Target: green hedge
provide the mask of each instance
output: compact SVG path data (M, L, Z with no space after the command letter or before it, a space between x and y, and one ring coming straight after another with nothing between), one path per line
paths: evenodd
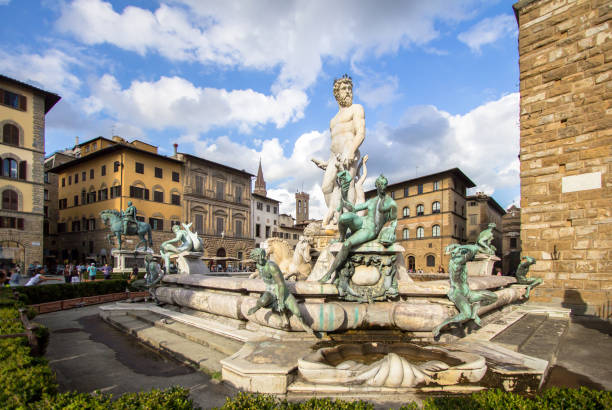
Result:
M422 404L423 410L496 410L500 409L509 410L539 410L576 409L612 409L612 392L592 390L583 387L579 389L559 388L548 389L533 397L528 397L499 390L490 390L477 393L468 396L454 397L435 397L424 400ZM289 402L270 395L239 393L235 397L226 399L226 403L219 409L224 410L241 410L252 409L273 410L277 409L286 410L311 410L318 409L361 410L375 410L375 405L360 400L356 401L333 400L328 398L314 398L306 401L296 402ZM413 402L400 406L400 410L418 410L420 406Z
M83 297L102 295L106 294L124 292L127 286L127 280L110 280L69 284L51 284L39 286L21 286L11 288L19 292L21 301L27 304L36 304Z

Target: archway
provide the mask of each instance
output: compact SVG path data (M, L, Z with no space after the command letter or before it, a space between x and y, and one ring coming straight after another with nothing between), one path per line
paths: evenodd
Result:
M408 260L407 265L408 265L408 269L410 272L414 272L415 270L415 257L413 256L408 256Z
M219 258L225 258L226 256L226 252L224 248L219 248L216 253L216 256ZM224 271L226 268L226 260L224 259L220 259L216 261L217 267L221 266L221 269Z

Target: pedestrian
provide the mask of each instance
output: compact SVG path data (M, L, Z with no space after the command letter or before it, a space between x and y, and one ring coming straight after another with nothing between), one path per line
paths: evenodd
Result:
M20 284L20 282L21 276L18 269L14 269L10 277L9 284L10 287L19 286Z
M34 276L24 285L27 286L34 286L45 281L52 280L55 278L47 277L42 275L42 268L41 268L36 271Z
M101 269L103 273L105 281L111 279L111 273L110 275L111 270L107 263L105 263L103 267Z
M438 269L438 273L445 273L445 270L441 264Z
M64 267L63 274L65 282L66 283L70 283L71 279L71 270L72 266L70 265L65 265Z
M91 263L87 270L89 278L89 281L95 281L97 272L97 267L96 269L95 263Z
M71 283L79 283L80 281L78 266L76 265L71 265Z
M79 265L79 276L81 281L84 281L85 279L85 275L87 271L87 267L84 263Z
M139 270L137 265L134 265L132 271L129 281L129 283L131 283L136 280L138 279Z

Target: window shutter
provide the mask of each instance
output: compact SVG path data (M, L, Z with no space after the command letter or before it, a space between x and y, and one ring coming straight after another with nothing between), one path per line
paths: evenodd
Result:
M159 219L158 224L158 230L163 231L163 224L164 220L163 219Z
M18 218L17 221L17 228L21 230L24 230L24 219L22 218Z
M19 161L18 178L24 180L28 179L26 177L27 162L25 161Z
M149 200L149 189L145 189L144 192L144 198L145 200Z
M27 99L25 96L21 95L19 95L19 106L20 110L26 111L27 105Z
M132 186L130 186L130 197L134 197L134 187Z

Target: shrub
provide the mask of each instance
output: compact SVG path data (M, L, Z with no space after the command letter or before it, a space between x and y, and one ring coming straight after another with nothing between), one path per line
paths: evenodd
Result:
M57 386L55 381L55 377L44 358L32 356L26 337L0 339L0 401L4 408L15 408L21 405L39 400L46 394L54 394ZM0 334L9 334L24 332L17 308L4 306L0 308Z
M104 280L106 281L87 282L72 284L52 284L41 286L22 286L13 288L21 295L20 298L27 304L36 304L76 298L124 292L127 286L127 281L123 280Z

